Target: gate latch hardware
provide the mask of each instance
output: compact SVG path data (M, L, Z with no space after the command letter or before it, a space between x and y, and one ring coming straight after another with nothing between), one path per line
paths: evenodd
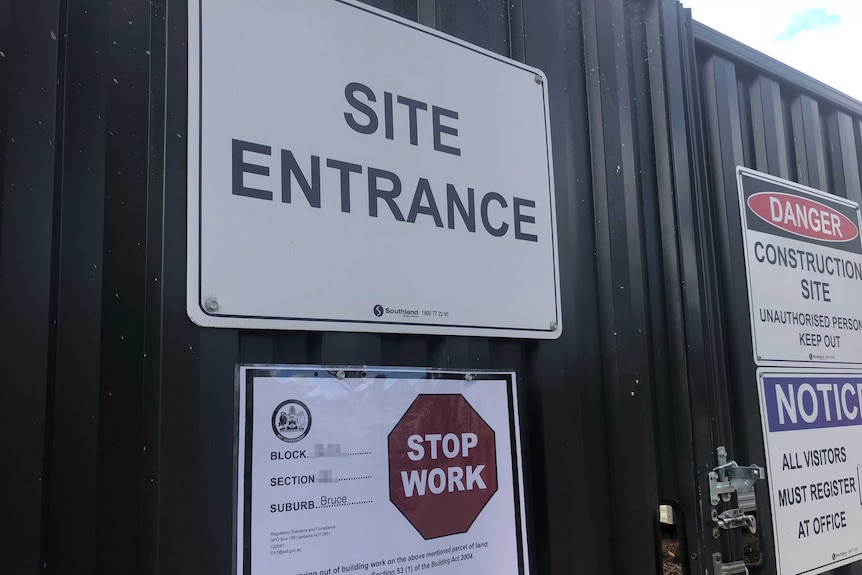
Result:
M717 505L720 501L729 502L731 492L743 493L753 491L755 482L765 477L765 470L758 465L740 466L733 460L728 461L725 447L721 446L717 449L718 461L719 465L708 474L709 480L710 496L712 505Z
M737 561L725 564L723 561L720 553L715 553L713 556L713 571L714 575L739 575L743 574L747 575L749 573L744 561Z
M757 530L757 525L756 518L752 515L746 514L740 509L729 509L724 511L718 515L716 508L712 510L712 521L717 524L718 528L727 530L739 528L746 528L750 533L755 534Z

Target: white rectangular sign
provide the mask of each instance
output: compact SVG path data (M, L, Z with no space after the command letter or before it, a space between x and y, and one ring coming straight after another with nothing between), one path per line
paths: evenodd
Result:
M738 181L755 362L759 365L824 364L862 364L862 224L858 203L751 170L738 167Z
M814 575L862 559L862 500L860 494L862 459L862 372L845 373L771 369L758 369L758 385L775 543L778 575Z
M352 0L209 0L189 2L188 279L187 312L196 324L213 327L359 331L541 338L557 338L561 332L559 277L546 79L541 71Z
M238 408L236 482L236 574L337 575L349 574L410 575L419 571L449 575L529 575L528 566L516 383L514 373L472 373L380 368L352 369L246 365L238 367Z

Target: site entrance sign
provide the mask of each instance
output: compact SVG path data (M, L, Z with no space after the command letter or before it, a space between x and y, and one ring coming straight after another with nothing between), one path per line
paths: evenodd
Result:
M193 322L206 327L352 331L555 339L562 331L547 81L541 71L354 0L253 0L218 2L189 1L188 248L187 311Z

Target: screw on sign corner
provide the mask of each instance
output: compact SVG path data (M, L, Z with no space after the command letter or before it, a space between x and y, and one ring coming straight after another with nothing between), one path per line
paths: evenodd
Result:
M390 500L425 540L467 532L498 488L495 436L494 431L460 394L420 394L388 435L389 475Z

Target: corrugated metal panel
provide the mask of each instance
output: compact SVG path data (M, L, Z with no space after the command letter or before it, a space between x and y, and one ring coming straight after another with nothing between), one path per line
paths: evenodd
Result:
M31 7L29 1L0 1L0 83L0 153L0 291L0 427L0 460L5 471L0 474L0 490L8 495L0 506L0 538L10 572L35 573L39 567L43 521L48 507L43 484L45 458L50 454L46 425L53 400L45 384L53 373L47 361L52 345L53 277L53 229L56 215L54 189L56 124L58 61L57 45L59 1L47 1Z
M240 362L363 364L515 369L523 383L531 528L536 573L565 572L577 564L596 573L628 572L633 565L655 564L657 507L645 280L639 162L631 150L649 131L631 108L624 119L604 90L631 102L640 89L626 52L602 33L611 29L617 41L630 37L632 15L641 34L647 29L637 6L592 1L583 14L572 0L534 2L429 0L377 0L374 5L543 68L549 74L562 250L563 312L572 320L561 340L541 343L516 340L198 329L185 315L186 132L186 2L79 1L54 4L24 17L24 3L0 3L3 12L18 9L11 20L29 39L3 34L1 47L13 42L46 60L38 65L18 56L9 72L18 95L4 93L5 160L16 159L4 172L1 266L21 271L0 278L4 310L1 420L21 441L3 444L4 459L15 462L20 475L2 477L5 492L22 494L12 505L16 522L2 542L15 542L16 573L77 573L109 571L129 573L228 572L230 567L232 464L235 365ZM616 78L585 72L586 62L619 70ZM40 119L49 137L34 132L16 139ZM59 76L49 64L60 55L65 65ZM599 203L603 221L594 225L594 198ZM54 150L46 143L55 132L60 135ZM585 24L591 52L584 58ZM588 120L601 129L590 138ZM20 173L23 190L11 189ZM604 182L594 193L593 177Z
M476 0L374 0L371 4L544 69L548 75L557 198L564 335L558 341L201 329L186 318L186 1L68 0L29 13L18 0L0 0L0 15L10 14L11 26L0 16L0 52L29 54L0 61L0 125L3 149L0 197L0 422L3 438L0 461L16 463L16 475L0 474L2 491L19 495L5 504L1 543L15 573L229 573L231 555L234 395L234 366L241 362L377 365L515 369L522 383L530 540L535 573L629 574L653 571L657 562L659 503L672 505L691 573L702 573L719 547L731 559L739 547L713 540L705 484L718 442L727 442L737 460L756 459L762 450L753 388L745 385L752 372L734 176L737 163L816 185L859 200L860 105L695 25L673 0Z

